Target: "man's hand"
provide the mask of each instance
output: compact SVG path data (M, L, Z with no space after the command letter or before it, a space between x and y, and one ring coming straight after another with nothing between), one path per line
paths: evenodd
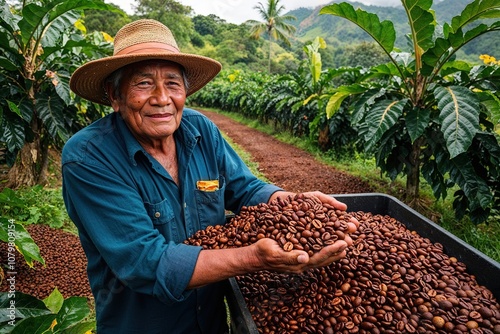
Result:
M261 262L263 267L260 270L266 270L287 273L301 273L315 267L322 267L328 265L345 257L348 244L346 241L340 240L331 245L326 246L313 256L309 256L307 252L300 250L294 250L287 252L282 249L277 242L269 238L264 238L259 240L254 244L249 247L255 247L255 255Z

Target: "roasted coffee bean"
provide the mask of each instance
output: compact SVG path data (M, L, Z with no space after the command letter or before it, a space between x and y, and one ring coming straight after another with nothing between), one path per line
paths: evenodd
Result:
M288 252L290 252L292 249L293 251L294 245L292 242L287 242L283 245L283 249Z

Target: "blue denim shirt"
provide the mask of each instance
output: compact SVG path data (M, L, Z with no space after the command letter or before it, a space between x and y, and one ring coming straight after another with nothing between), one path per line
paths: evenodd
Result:
M186 290L194 269L201 248L183 244L184 240L200 229L225 222L225 209L238 213L242 205L254 205L265 201L280 188L260 181L254 176L224 139L215 125L199 112L185 108L179 129L175 133L179 172L179 187L163 167L145 151L133 136L119 114L112 113L75 134L66 144L62 152L63 194L69 215L78 228L82 245L88 259L88 276L95 299L98 334L113 333L220 333L224 331L226 319L221 283L194 290ZM197 190L198 180L219 180L219 190L211 192Z

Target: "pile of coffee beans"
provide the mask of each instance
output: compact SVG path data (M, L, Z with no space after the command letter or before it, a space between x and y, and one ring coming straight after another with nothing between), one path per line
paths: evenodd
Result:
M443 252L443 246L408 230L403 224L391 217L362 212L352 213L361 223L357 232L350 235L354 242L344 259L325 267L310 270L300 275L293 275L262 272L237 277L238 284L260 333L368 333L372 334L419 333L447 333L500 334L500 306L489 289L478 284L474 276L466 272L466 265Z
M25 227L39 248L41 255L45 261L45 266L35 261L34 268L29 268L21 254L16 253L15 274L15 285L16 291L34 296L39 299L43 299L49 296L52 291L56 288L60 291L64 298L68 298L72 296L79 296L91 299L92 295L86 271L87 261L86 257L77 235L59 229L55 229L43 224L35 224ZM7 244L0 242L0 265L7 269ZM0 279L0 291L4 292L10 289L8 281Z
M316 198L299 195L293 198L281 199L272 203L245 208L225 225L214 226L198 232L186 241L187 244L200 245L207 249L226 248L246 246L266 237L276 240L285 250L303 249L311 255L326 245L344 238L347 232L347 223L352 216L360 222L358 230L350 235L353 244L348 250L345 258L328 266L312 269L302 274L282 274L265 271L236 277L239 286L259 333L316 333L320 334L343 333L378 334L414 333L500 334L500 306L490 290L478 284L474 276L468 273L465 264L446 254L441 244L433 242L408 229L400 222L390 216L374 215L368 212L345 213L323 204Z
M312 196L306 196L302 193L282 199L278 198L269 204L263 203L255 206L243 207L238 215L234 216L226 225L209 226L204 230L199 231L185 241L186 244L197 245L208 249L229 248L247 246L263 238L270 238L276 240L285 251L290 251L294 249L303 250L311 255L319 251L327 245L333 244L337 240L343 240L348 232L348 223L351 216L344 211L340 211Z

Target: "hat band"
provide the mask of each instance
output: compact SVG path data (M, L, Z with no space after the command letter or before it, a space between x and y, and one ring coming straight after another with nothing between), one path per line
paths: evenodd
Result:
M113 55L122 55L136 53L146 54L149 53L157 53L160 49L162 52L167 51L173 53L179 53L180 51L176 48L168 44L160 43L148 42L150 43L142 43L133 45L122 49L118 52Z

